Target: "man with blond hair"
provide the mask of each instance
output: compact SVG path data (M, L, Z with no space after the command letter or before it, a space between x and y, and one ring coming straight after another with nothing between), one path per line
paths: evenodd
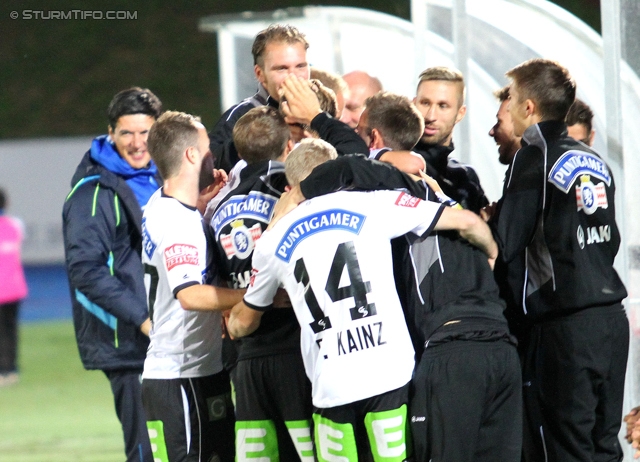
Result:
M466 208L477 213L488 203L477 174L472 167L449 157L454 151L452 139L455 126L463 119L466 113L464 76L457 69L445 67L431 67L420 73L414 104L423 116L425 124L424 135L413 150L425 158L427 166L427 173L439 183L445 194Z
M307 50L309 45L304 34L295 27L287 24L274 24L256 34L252 48L255 76L259 84L257 93L227 110L221 117L210 133L212 152L217 161L217 166L228 172L238 161L238 154L232 139L232 131L236 121L254 107L267 105L278 109L280 97L278 92L285 78L291 74L309 80L309 65L307 61Z

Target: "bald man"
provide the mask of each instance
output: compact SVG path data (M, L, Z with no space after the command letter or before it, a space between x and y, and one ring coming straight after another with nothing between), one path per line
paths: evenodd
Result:
M342 76L349 88L349 92L347 93L345 106L340 120L355 129L358 124L361 115L364 109L364 105L367 98L383 90L381 82L375 77L373 77L363 71L356 70Z

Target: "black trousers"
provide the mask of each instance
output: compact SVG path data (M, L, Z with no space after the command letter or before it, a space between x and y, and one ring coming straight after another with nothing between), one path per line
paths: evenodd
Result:
M622 306L618 304L612 307L590 308L577 313L533 326L524 366L523 381L523 390L526 420L524 454L527 462L621 461L624 456L617 436L621 425L624 386L629 343L629 324Z
M275 429L275 438L265 438L265 455L284 461L293 461L300 460L298 451L287 426L291 422L308 421L310 426L312 417L311 384L305 373L303 361L300 352L285 353L240 360L230 374L236 392L236 430L248 428L262 428L265 424ZM244 449L241 438L237 442L240 460Z
M4 304L0 304L0 374L4 374L13 372L17 372L17 354L18 328L17 324L20 301Z
M219 373L203 377L170 379L143 379L142 396L147 418L147 425L157 460L173 462L233 462L235 454L234 443L234 427L235 419L231 395L231 387L228 374L225 370Z
M142 405L141 376L142 370L109 370L104 372L110 382L115 404L115 409L123 430L127 462L154 462L147 429L145 413Z
M389 461L413 461L407 415L410 382L400 388L354 402L329 408L314 408L314 430L316 450L320 460L343 460L369 462L382 460ZM330 455L337 455L336 459L331 459Z
M417 367L412 382L411 413L411 426L416 462L498 462L519 462L521 458L522 424L521 370L516 347L504 340L488 341L455 340L435 346L430 346L425 350Z

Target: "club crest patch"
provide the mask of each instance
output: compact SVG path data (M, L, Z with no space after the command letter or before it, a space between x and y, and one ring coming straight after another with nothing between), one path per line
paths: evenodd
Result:
M576 190L577 211L583 210L587 215L591 215L599 208L608 209L608 202L604 183L599 183L597 186L592 183L589 175L582 175L580 178L580 184L576 185Z
M234 257L244 260L250 256L255 246L255 242L261 237L262 231L261 225L257 223L250 228L245 227L244 220L236 220L231 223L232 231L228 234L220 234L220 242L224 250L226 255L229 260Z

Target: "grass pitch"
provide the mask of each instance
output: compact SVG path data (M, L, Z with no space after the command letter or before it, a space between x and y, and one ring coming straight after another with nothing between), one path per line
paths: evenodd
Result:
M20 330L19 356L20 382L16 385L0 388L0 461L5 462L111 462L125 460L121 428L115 413L109 382L101 371L85 371L80 362L71 321L58 322L43 322L22 324Z

